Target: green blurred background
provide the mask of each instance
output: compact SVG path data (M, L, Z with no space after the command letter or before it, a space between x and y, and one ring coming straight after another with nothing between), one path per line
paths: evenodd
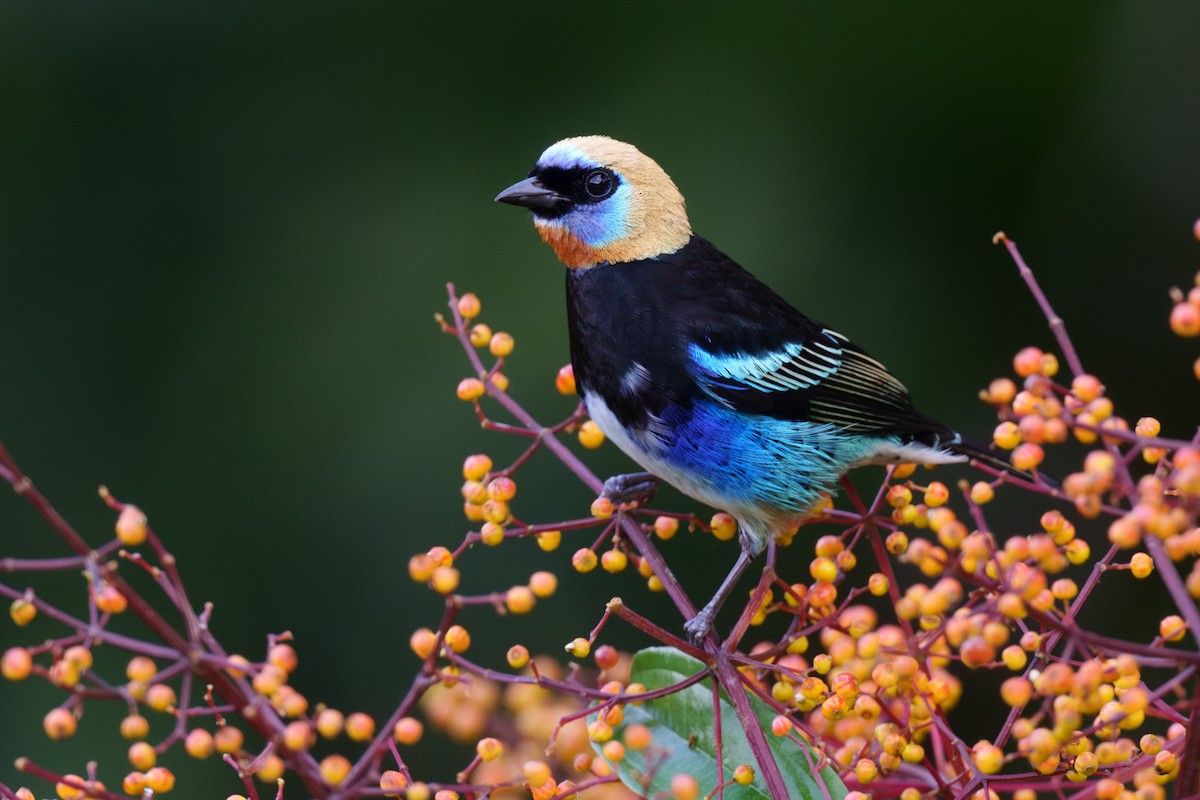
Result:
M1200 212L1199 5L1127 1L1068 4L842 4L784 10L677 3L533 4L4 4L0 19L0 438L64 513L95 543L111 533L112 516L95 497L97 483L142 506L176 554L196 600L215 602L214 631L231 648L259 658L266 633L293 630L302 661L296 684L313 700L384 716L402 695L418 664L406 646L411 629L436 622L441 604L405 575L409 554L462 538L458 466L469 451L512 456L520 444L482 431L452 390L468 371L456 345L432 324L450 279L484 298L484 321L517 337L511 391L544 421L571 410L551 382L567 356L560 267L521 212L491 203L496 192L523 176L544 146L569 134L604 133L633 142L664 165L688 197L693 226L814 316L845 331L902 376L925 411L986 437L995 419L974 395L1024 344L1050 345L1045 326L992 233L1002 228L1017 240L1125 415L1158 414L1168 435L1190 436L1200 391L1190 373L1196 347L1169 335L1167 287L1190 281L1200 258L1190 227ZM580 577L527 619L468 613L478 659L495 664L513 641L546 651L589 629L614 593L673 625L669 610L631 575ZM91 704L76 741L47 743L38 722L58 694L33 682L0 685L0 781L18 785L11 759L25 753L57 769L81 771L85 756L98 757L111 787L125 770L114 710ZM504 589L536 569L563 571L579 540L548 556L525 541L464 560L464 581L474 590ZM543 460L524 473L516 513L540 521L581 514L591 497ZM679 538L665 551L697 599L713 590L735 550L705 537ZM17 498L0 501L0 555L58 555L62 549ZM224 796L238 787L220 765L187 771L180 754L168 763L188 777L182 797ZM435 736L422 748L432 776L447 776L464 758ZM49 624L21 632L0 624L0 648L57 633ZM612 447L585 457L601 474L629 465ZM80 609L77 582L44 590ZM645 642L614 628L613 640L631 647ZM667 492L663 504L693 508Z

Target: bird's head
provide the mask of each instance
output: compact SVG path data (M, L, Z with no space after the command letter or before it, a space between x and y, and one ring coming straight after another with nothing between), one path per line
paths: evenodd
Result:
M683 197L663 168L631 145L603 136L589 136L564 139L545 149L527 178L502 191L495 200L529 208L538 232L568 267L580 270L601 263L620 263L672 253L684 246L692 236Z

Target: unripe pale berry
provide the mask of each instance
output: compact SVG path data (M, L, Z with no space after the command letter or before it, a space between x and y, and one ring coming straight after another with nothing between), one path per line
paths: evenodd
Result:
M566 652L577 658L585 658L590 654L591 645L587 638L577 637L565 646Z
M457 308L460 315L467 319L472 319L478 316L481 311L481 302L477 295L471 292L467 292L459 297L457 303Z
M502 743L496 738L489 737L479 740L476 746L477 753L483 761L492 761L498 758L503 754L504 748Z
M143 544L147 537L147 520L145 514L136 506L131 504L124 506L119 515L115 527L116 534L122 543L128 546L137 546Z

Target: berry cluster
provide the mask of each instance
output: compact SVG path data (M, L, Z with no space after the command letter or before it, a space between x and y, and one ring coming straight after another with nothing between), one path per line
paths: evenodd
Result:
M737 537L737 522L723 511L710 517L646 507L647 498L616 504L580 457L605 439L578 403L560 422L544 426L511 396L503 368L516 340L480 321L481 301L450 288L450 315L438 322L461 343L472 370L456 389L485 429L524 439L526 447L507 464L476 453L462 463L461 499L469 530L457 544L432 547L409 558L408 576L444 598L442 620L412 633L408 644L420 663L412 684L386 721L312 702L294 685L299 656L289 634L269 636L260 661L228 653L210 631L211 606L193 608L174 560L139 508L101 493L116 515L114 534L93 548L62 519L0 446L0 474L43 516L74 556L0 561L6 574L75 571L84 575L84 608L78 614L0 581L15 627L48 617L65 631L56 638L8 647L0 658L0 675L10 681L45 680L62 691L65 700L41 721L47 737L70 739L90 702L117 701L129 709L115 733L129 741L128 762L101 782L99 765L60 775L22 758L17 769L54 787L59 798L154 797L174 790L173 758L220 759L242 780L234 800L288 795L341 800L369 796L467 800L506 792L538 800L743 797L929 797L1031 800L1043 793L1081 800L1159 800L1173 782L1180 796L1200 793L1200 609L1200 442L1164 437L1159 420L1121 416L1098 376L1084 370L1065 330L1012 242L1000 235L1056 337L1057 354L1029 346L980 395L999 415L992 441L1029 480L977 464L985 479L946 484L906 465L891 468L870 497L845 482L845 503L828 498L802 527L778 539L725 641L696 648L675 634L696 610L665 558L703 531L726 543ZM661 623L636 612L640 597L612 598L591 629L553 647L516 619L528 642L477 657L464 608L521 618L557 600L553 552L572 553L565 580L637 571L647 591L668 594L681 617ZM530 458L553 457L597 498L574 519L541 521L517 478ZM474 594L465 590L459 563L501 545L530 547L534 564L518 584ZM1175 606L1140 637L1118 638L1098 609L1114 596L1156 592ZM428 727L470 752L455 776L431 776L404 757ZM1175 291L1169 327L1183 337L1200 336L1200 292ZM630 656L604 640L611 624L627 624L653 645ZM957 734L967 716L991 716L990 735L970 745ZM101 648L125 652L124 676L102 674L93 655ZM161 596L153 599L135 590L121 573L131 568L150 575ZM113 631L109 622L133 614L147 630L141 638ZM576 394L569 365L552 377L559 395ZM34 800L32 791L0 784L0 800ZM1028 528L1001 527L1005 507L1031 522ZM1061 485L1042 474L1047 459L1065 477ZM813 552L779 558L782 547Z

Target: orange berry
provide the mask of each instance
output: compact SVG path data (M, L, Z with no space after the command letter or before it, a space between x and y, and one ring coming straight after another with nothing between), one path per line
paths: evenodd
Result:
M131 714L122 719L119 729L122 737L128 740L140 740L145 738L149 733L149 722L145 717L138 714Z
M692 774L681 773L673 776L670 783L670 787L671 797L675 800L696 800L700 795L700 788L698 780Z
M492 373L490 379L491 384L497 388L500 392L506 392L509 386L509 379L502 373L497 371Z
M1018 389L1015 384L1010 378L997 378L992 381L987 389L980 393L980 397L986 402L997 405L1004 405L1012 402Z
M605 437L603 433L593 420L586 420L580 427L578 434L578 439L581 445L588 449L597 449L603 444Z
M301 720L296 720L289 723L285 728L282 738L284 747L294 753L306 752L315 742L317 734L309 722Z
M1044 458L1044 451L1040 445L1029 442L1025 442L1014 449L1011 456L1011 461L1014 467L1023 471L1032 471L1040 465Z
M465 480L477 481L481 481L493 467L493 462L491 458L484 454L474 454L467 457L464 462L462 473Z
M581 548L572 556L572 565L579 573L586 573L592 571L598 563L598 559L594 551L589 548Z
M423 735L424 727L420 721L412 717L402 717L395 725L393 729L393 736L398 743L406 745L413 745L420 741Z
M350 761L346 757L339 754L333 754L322 759L319 765L320 773L324 781L333 787L341 784L349 774L352 766Z
M386 770L380 776L380 789L384 791L384 797L400 797L399 790L405 788L408 784L407 780L402 773L396 770Z
M315 726L318 733L323 737L327 739L334 739L342 732L345 720L344 716L339 710L328 708L320 710L316 716L315 721Z
M171 686L164 684L155 684L150 686L146 693L145 700L146 705L155 711L164 712L174 708L177 704L177 695L175 691Z
M126 794L139 797L143 795L146 788L146 777L144 773L140 771L132 771L123 778L122 787Z
M98 609L104 612L112 614L120 614L126 610L128 602L127 598L111 584L102 584L95 593L95 603Z
M137 546L143 544L147 537L147 521L146 516L137 506L130 504L124 506L119 514L115 527L116 534L122 543L128 546Z
M1096 376L1088 374L1084 374L1075 377L1072 382L1072 393L1080 400L1086 403L1091 401L1103 395L1105 387Z
M1024 378L1040 372L1042 368L1044 353L1038 348L1030 346L1025 348L1018 352L1014 358L1013 364L1014 370L1018 376Z
M477 295L471 292L467 292L459 297L457 303L457 308L460 315L467 319L471 319L479 315L481 311L481 302Z
M485 392L485 388L483 383L479 378L464 378L457 386L456 393L459 398L464 401L473 401L483 396Z
M155 766L157 759L157 755L154 749L148 742L143 741L132 744L128 751L128 760L135 770L146 771Z
M33 664L32 656L26 648L14 647L6 650L0 660L0 674L6 679L12 681L18 681L26 679L31 673Z
M982 505L990 502L994 499L995 493L994 488L988 482L982 481L978 481L971 486L970 493L970 498L975 504Z
M623 734L624 741L628 748L637 751L643 750L648 747L652 740L652 733L648 727L642 724L633 724L626 727Z
M11 603L10 608L10 616L15 624L22 627L27 625L37 616L37 610L35 604L22 598L18 598Z
M1200 336L1200 307L1186 301L1177 303L1172 310L1170 316L1170 326L1173 332L1181 337L1190 338Z
M924 494L924 502L928 507L933 508L944 505L949 500L949 488L944 484L937 481L933 481L927 487Z
M345 727L346 734L351 740L362 742L368 741L374 736L376 727L373 719L365 713L361 712L357 712L350 715L346 718Z
M608 497L601 496L595 499L592 503L590 509L591 514L599 519L606 519L612 516L615 510L614 505Z
M531 612L536 603L536 598L533 591L528 586L514 586L508 590L505 596L505 605L509 612L515 614L525 614Z
M894 508L901 508L912 503L912 493L908 486L898 484L890 487L886 495L887 502Z
M556 388L559 393L566 396L577 394L577 388L572 365L568 364L558 370L555 381Z
M551 596L556 592L558 580L555 574L548 571L537 571L531 575L529 586L536 597L543 599Z
M437 636L430 628L420 628L410 636L410 647L417 656L423 660L428 658L432 654L437 643Z
M224 725L217 728L213 736L214 742L214 746L217 752L223 754L232 754L240 750L244 742L244 733L239 729L230 725Z
M55 708L46 714L43 720L43 727L46 734L51 740L59 741L73 736L77 730L77 719L71 712L64 708Z
M294 648L290 645L286 643L277 643L270 648L267 660L281 669L288 673L294 672L298 665L298 656Z
M471 638L469 633L462 625L452 625L446 632L444 638L444 642L450 650L456 653L462 653L469 649L471 642Z

